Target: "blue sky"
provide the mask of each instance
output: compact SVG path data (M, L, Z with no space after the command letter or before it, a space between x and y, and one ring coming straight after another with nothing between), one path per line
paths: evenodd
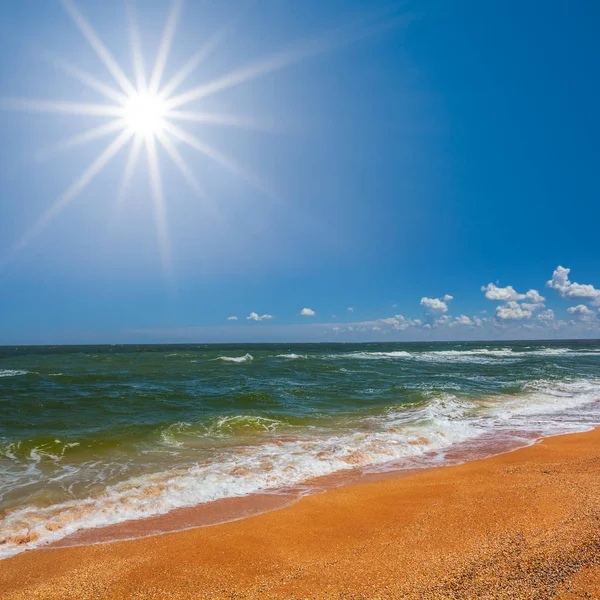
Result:
M60 1L6 0L0 5L0 190L0 344L36 343L387 340L600 337L600 267L598 179L600 119L598 112L600 57L596 36L600 22L600 4L580 1L521 2L435 1L396 3L343 0L184 2L161 80L165 85L207 41L215 45L174 95L193 89L212 90L179 109L217 116L220 122L178 122L185 133L219 153L210 157L166 131L167 138L203 192L192 187L162 145L156 141L164 199L160 213L143 149L126 191L119 193L130 147L124 147L84 189L35 227L120 132L74 146L73 137L110 121L107 117L53 113L23 99L102 105L115 103L56 64L57 56L102 84L119 90L119 84L73 20L79 9L127 77L135 82L125 0L80 0L62 5ZM172 3L166 0L145 0L136 7L143 56L149 80ZM55 145L70 139L73 146L60 150Z

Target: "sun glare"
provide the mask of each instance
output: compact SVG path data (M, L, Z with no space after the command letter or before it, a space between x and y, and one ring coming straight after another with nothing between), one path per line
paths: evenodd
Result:
M209 126L230 126L248 129L265 129L264 125L253 119L233 115L186 110L186 106L215 94L294 64L303 58L316 55L333 45L326 40L313 40L286 51L236 69L184 91L179 90L201 63L222 43L227 26L208 38L188 60L164 82L168 60L182 6L184 0L173 0L159 45L153 68L147 73L135 12L135 0L128 0L128 9L133 78L129 77L77 6L76 0L60 0L63 8L115 81L111 86L89 72L49 53L43 55L66 73L104 97L105 103L82 103L60 100L47 100L23 98L0 98L0 109L31 111L109 119L110 121L85 129L37 156L47 156L55 152L73 148L113 135L113 139L97 157L43 213L0 262L0 266L21 251L73 201L123 148L129 147L119 190L115 197L119 203L123 200L141 155L145 154L160 253L164 264L168 270L169 251L165 196L162 184L160 159L165 156L169 158L193 190L207 199L206 192L179 149L182 145L201 154L208 160L240 177L263 193L267 193L263 182L251 171L191 132L186 126L199 123ZM349 29L348 39L361 39L365 32Z
M132 133L142 136L155 136L161 133L164 128L167 111L165 104L157 95L149 92L137 92L130 96L124 106L124 119L126 127L130 129Z

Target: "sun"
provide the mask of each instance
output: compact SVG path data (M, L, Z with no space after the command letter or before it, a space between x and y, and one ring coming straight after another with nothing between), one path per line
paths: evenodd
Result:
M110 135L116 136L96 158L48 208L10 249L7 256L0 258L0 266L13 258L75 200L121 150L128 147L121 182L115 197L117 202L123 201L140 158L145 153L151 193L149 204L153 210L160 255L165 269L169 270L169 251L165 194L162 183L160 159L161 155L169 158L193 190L205 199L207 195L194 170L187 163L179 148L182 143L263 192L265 188L259 178L232 158L190 132L184 124L200 123L215 126L230 126L248 129L265 129L254 119L228 114L219 114L183 109L189 104L283 67L298 59L294 56L263 61L232 71L196 87L182 91L178 90L196 69L222 42L224 30L210 38L167 80L163 80L183 1L172 0L153 68L147 73L134 7L134 0L129 1L129 34L132 53L133 78L128 76L79 9L75 0L61 0L63 8L100 59L117 85L108 84L66 60L48 53L43 56L66 73L104 97L105 103L82 103L58 100L54 101L23 98L0 98L0 109L34 111L85 117L89 119L104 118L110 121L86 129L38 155L46 157L58 151L75 148Z
M117 202L122 202L128 189L140 157L145 154L151 192L149 204L153 210L158 244L163 265L169 270L169 253L166 200L162 184L160 157L167 156L193 190L206 200L210 200L196 174L197 170L190 167L178 147L182 145L199 153L219 167L244 180L263 194L272 197L271 193L256 174L190 131L185 125L225 126L251 130L273 131L272 125L256 119L234 115L185 110L191 105L210 96L295 64L305 58L316 55L337 44L327 39L314 39L227 72L213 79L185 90L180 89L201 64L222 44L229 27L224 27L205 40L195 53L164 82L164 75L171 70L166 68L184 0L172 0L152 69L147 73L135 11L135 0L128 0L129 37L133 70L133 78L126 74L126 68L117 61L73 0L60 0L64 9L113 79L113 83L107 83L68 61L47 52L42 56L70 76L104 97L104 103L91 103L23 98L0 98L0 109L43 112L95 119L101 118L109 121L83 130L46 151L38 153L38 157L73 148L113 135L113 139L97 157L41 215L0 260L0 267L11 260L76 199L122 149L128 148L121 182L115 197ZM365 37L362 26L355 31L350 27L345 35L349 41Z
M167 109L165 104L157 94L153 94L147 91L137 91L126 100L123 109L123 118L125 126L134 134L143 137L160 135L163 131L166 123Z

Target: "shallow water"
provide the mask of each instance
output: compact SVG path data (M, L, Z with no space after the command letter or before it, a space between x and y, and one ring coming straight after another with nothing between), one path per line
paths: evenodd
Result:
M600 343L587 342L478 344L353 344L120 346L0 348L0 554L4 556L62 538L77 530L156 515L210 501L299 486L314 478L357 469L364 471L419 468L449 463L459 449L496 440L516 447L538 436L585 430L600 420Z

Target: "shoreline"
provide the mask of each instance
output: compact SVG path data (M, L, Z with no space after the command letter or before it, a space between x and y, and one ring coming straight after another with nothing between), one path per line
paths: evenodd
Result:
M6 599L29 598L137 597L142 598L326 598L451 598L474 597L507 598L579 598L600 589L600 428L588 432L554 436L520 449L465 463L333 488L318 494L306 496L288 506L234 521L127 541L57 548L51 552L31 550L0 561L0 586Z
M227 497L196 505L173 509L167 512L95 527L84 528L58 539L24 551L50 550L134 540L234 522L290 506L305 497L323 493L337 488L406 477L425 471L444 468L493 457L528 447L552 436L542 437L533 433L520 432L523 436L520 443L512 436L503 439L496 435L482 437L456 444L447 452L445 460L440 464L426 462L421 466L402 466L402 461L373 465L369 468L356 467L309 479L294 486L271 489L242 496Z

